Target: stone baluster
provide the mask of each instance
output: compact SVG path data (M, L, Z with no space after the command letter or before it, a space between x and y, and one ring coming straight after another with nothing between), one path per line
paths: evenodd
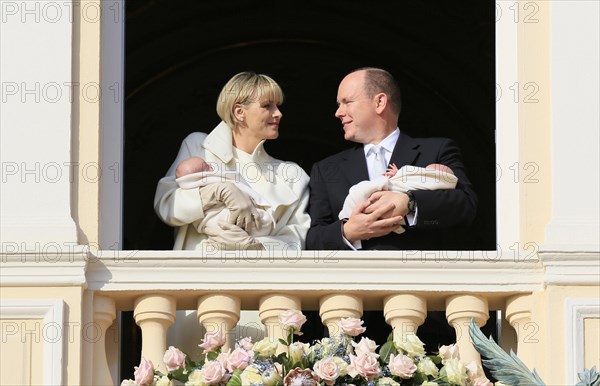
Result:
M166 350L166 341L168 328L172 325L175 319L176 311L176 302L174 298L168 295L156 294L142 296L136 299L134 309L134 318L136 322L140 327L142 332L142 357L153 362L154 368L166 374L166 368L163 362L164 354Z
M241 302L239 298L235 296L226 294L214 294L201 297L198 301L197 313L199 322L204 328L207 333L221 334L226 338L226 342L223 347L224 352L230 348L233 349L235 336L235 327L240 318L240 314Z
M507 300L506 305L506 319L515 330L517 338L517 355L529 368L533 368L535 364L534 362L536 354L535 345L539 341L539 337L535 336L538 327L530 321L532 316L531 307L531 295L515 295Z
M487 300L479 296L462 294L452 296L446 299L446 316L449 323L456 331L457 342L456 343L459 349L461 360L465 365L473 361L481 365L481 358L472 343L468 331L468 327L472 318L478 326L484 325L489 317L488 304Z
M331 294L320 299L320 315L323 324L327 326L330 336L335 336L340 334L339 328L336 323L344 317L349 317L360 318L363 313L363 305L362 298L354 295L346 294Z
M116 309L114 300L106 296L94 295L93 305L94 313L94 323L101 330L97 332L99 339L93 343L93 384L98 385L110 385L114 384L108 364L106 353L106 341L105 339L107 330L112 324L116 316Z
M424 321L427 315L427 304L425 298L416 295L408 294L398 294L389 296L384 299L384 314L386 322L392 326L394 334L394 342L402 342L408 334L417 334L417 329Z
M301 310L301 301L297 296L282 294L269 294L260 298L259 303L259 316L262 323L267 327L268 335L272 341L278 341L278 339L287 339L286 333L280 326L278 320L278 316L282 313L290 309ZM285 350L284 345L278 344L277 355Z

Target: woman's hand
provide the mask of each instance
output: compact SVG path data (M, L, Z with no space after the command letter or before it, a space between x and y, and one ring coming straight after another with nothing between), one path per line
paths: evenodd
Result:
M204 230L208 237L208 242L217 249L222 250L263 250L264 248L262 244L255 238L249 235L246 231L235 225L224 222L219 222L217 227L206 227Z
M201 199L205 210L210 209L216 206L218 202L222 202L230 212L229 223L235 225L243 230L250 230L253 225L256 230L259 225L260 218L254 204L248 195L243 192L232 182L214 182L200 188Z

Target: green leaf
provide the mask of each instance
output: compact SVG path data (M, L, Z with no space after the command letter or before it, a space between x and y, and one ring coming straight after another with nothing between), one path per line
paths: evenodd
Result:
M382 346L379 351L380 359L386 364L389 360L390 355L393 354L395 355L399 353L398 352L393 342L394 341L389 341L382 345Z
M489 369L492 375L499 381L506 384L516 386L522 385L533 386L545 386L544 382L540 379L536 371L530 372L526 365L511 351L509 356L502 348L496 344L492 338L486 338L472 318L468 329L473 344L482 357L487 358L482 361L485 367Z
M393 332L394 331L390 332L388 336L386 341L389 342L389 341L393 341Z
M289 346L287 341L284 340L280 338L279 337L278 342L285 346Z
M440 365L442 360L438 355L433 355L428 357L433 361L433 363L437 365Z
M214 352L208 352L206 355L206 360L212 361L217 359L216 358L218 357L218 353Z
M597 372L595 366L590 369L585 369L578 374L579 382L575 386L600 386L600 373Z
M236 369L231 376L226 385L229 386L240 386L242 385L241 376L242 370L238 369Z

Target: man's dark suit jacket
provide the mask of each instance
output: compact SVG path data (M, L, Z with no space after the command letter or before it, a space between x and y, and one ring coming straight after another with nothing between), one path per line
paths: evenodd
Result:
M450 190L424 191L426 190L413 191L418 209L417 223L402 234L392 233L386 236L362 241L362 248L373 250L434 250L443 249L441 233L442 229L471 222L476 215L477 198L466 175L458 147L452 140L444 138L413 138L401 133L391 156L390 163L395 163L398 168L407 165L424 167L432 163L438 163L450 167L458 178L456 189ZM342 239L342 223L338 216L350 187L361 181L369 179L363 145L359 145L322 160L313 166L310 178L310 198L308 211L311 217L311 224L306 241L306 249L331 250L340 250L349 249Z

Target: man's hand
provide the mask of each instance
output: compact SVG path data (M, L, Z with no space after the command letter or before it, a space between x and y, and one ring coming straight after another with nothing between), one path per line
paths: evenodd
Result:
M366 208L373 205L369 201L356 206L349 219L343 226L342 232L344 237L351 243L361 240L367 240L374 237L378 237L386 235L396 229L401 222L403 216L389 216L383 219L383 215L393 212L395 204L391 203L386 204L380 203L379 207L368 213L365 212Z
M200 188L201 199L205 210L215 207L221 201L230 212L229 223L235 225L243 230L250 230L252 225L256 230L259 225L260 218L254 204L248 195L243 192L234 184L230 182L217 182L206 185Z
M406 193L387 191L379 191L374 193L370 196L368 202L371 204L365 207L364 213L369 214L376 212L385 207L391 209L382 214L379 218L384 219L400 216L404 217L408 212L408 207L409 197Z

